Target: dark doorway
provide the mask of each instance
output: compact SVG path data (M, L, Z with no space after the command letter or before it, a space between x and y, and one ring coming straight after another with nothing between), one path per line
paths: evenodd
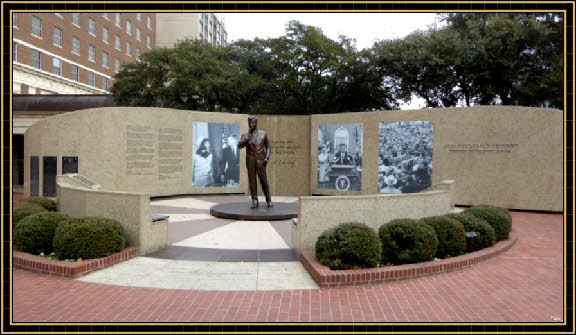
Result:
M13 180L12 178L13 185L24 185L24 135L13 135L13 141L12 164L12 168Z

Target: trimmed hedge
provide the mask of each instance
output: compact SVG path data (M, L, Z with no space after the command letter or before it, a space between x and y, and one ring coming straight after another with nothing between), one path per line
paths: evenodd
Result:
M365 225L360 223L345 223L326 231L319 236L316 245L316 256L319 262L334 270L357 268L369 268L378 267L380 259L381 249L380 241L372 229Z
M379 232L379 237L382 243L382 258L383 262L389 262L395 264L415 263L419 262L430 261L435 254L438 246L438 239L433 228L416 220L410 219L395 219L380 227Z
M125 246L124 231L120 223L114 220L100 217L82 217L70 219L61 223L56 230L53 243L54 251L59 259L75 259L79 258L86 259L100 258L122 250Z
M462 223L464 227L467 232L476 232L477 236L472 239L467 239L467 246L468 250L477 251L491 246L495 244L496 240L495 233L494 229L484 220L467 213L460 213L456 214L450 214L446 216L457 220ZM469 244L472 242L472 245Z
M44 212L47 212L47 210L40 206L29 202L23 201L13 202L12 220L12 224L13 228L23 219L31 215Z
M60 223L69 219L69 216L64 214L52 212L43 212L31 215L21 220L15 227L13 233L13 245L16 250L34 254L38 254L42 253L49 254L52 252L52 245L56 229Z
M452 218L444 216L437 216L433 217L422 218L420 221L432 227L436 233L438 240L438 247L435 256L439 258L445 258L459 255L466 252L466 238L463 224Z
M504 208L486 205L478 205L465 210L464 213L470 214L484 220L494 229L495 233L496 241L504 240L509 238L509 234L511 230L512 222L511 216L508 210Z
M22 199L22 200L38 205L42 207L48 211L52 211L53 212L57 211L57 205L55 201L51 199L40 197L29 197Z

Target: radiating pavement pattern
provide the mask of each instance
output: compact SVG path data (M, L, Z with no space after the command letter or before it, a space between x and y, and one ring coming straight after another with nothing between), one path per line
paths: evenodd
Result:
M140 287L201 290L224 290L228 291L249 290L298 289L312 289L318 287L300 263L291 247L290 232L292 220L274 221L239 221L215 218L209 214L210 207L218 203L245 201L246 206L250 206L249 196L226 195L185 197L153 200L151 204L152 213L169 215L169 246L160 250L86 275L77 280L107 284ZM297 197L274 197L273 201L292 202L297 201Z
M513 228L520 238L514 248L493 261L451 273L375 285L349 288L251 291L190 290L119 286L65 279L15 270L13 274L13 322L461 322L556 322L564 319L563 244L563 215L513 212ZM140 258L140 262L153 262L158 260ZM276 281L284 281L280 274ZM171 265L177 268L179 260ZM189 271L195 271L190 262Z

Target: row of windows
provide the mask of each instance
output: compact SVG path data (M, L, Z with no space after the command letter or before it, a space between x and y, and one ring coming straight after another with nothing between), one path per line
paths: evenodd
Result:
M31 66L32 66L38 69L42 69L42 52L38 50L31 49ZM56 57L52 57L52 73L62 77L62 72L63 64L62 60ZM71 79L74 81L80 82L80 67L71 63L72 71ZM91 71L87 71L88 75L88 85L96 87L95 78L95 74ZM13 61L18 61L18 43L13 42ZM102 87L105 91L109 89L109 79L103 76ZM115 57L115 72L119 72L121 64L119 59ZM108 64L108 54L103 53L103 63Z
M61 48L63 44L63 32L59 27L54 27L53 32L53 44ZM41 34L42 21L34 16L33 17L33 25L32 34L39 37ZM72 47L71 52L77 55L80 55L80 39L73 35L72 40ZM89 45L88 52L88 60L94 62L95 62L96 49L93 45ZM102 35L104 43L109 43L109 30L104 26ZM115 35L115 49L121 51L122 51L120 35ZM125 47L126 55L132 57L132 46L130 42L126 42ZM141 55L141 51L138 47L136 50L136 57L138 61ZM150 36L147 36L147 47L151 49L151 40ZM108 68L107 53L103 53L106 57L106 61L103 60L103 66ZM139 28L137 31L137 39L139 39ZM35 32L40 34L36 35Z
M72 23L80 28L80 13L71 13L72 17ZM13 23L13 27L19 28L18 18L19 18L18 13L12 13ZM115 24L117 27L121 27L121 13L115 13ZM130 20L126 20L126 31L130 36L132 31L131 27L132 25ZM91 18L89 18L89 31L95 31L95 21ZM146 25L148 29L152 29L151 19L150 15L146 17ZM105 19L110 20L109 13L104 13L102 14ZM142 17L141 13L137 13L137 20L141 21ZM63 18L63 13L55 13L56 16ZM34 16L33 19L35 18L39 20L38 18Z
M34 15L32 18L32 35L39 38L42 38L42 20ZM62 47L63 31L59 27L54 27L53 32L53 44L59 47ZM96 37L96 25L95 20L89 19L89 34ZM102 34L102 39L104 43L109 43L109 30L107 27L103 27ZM121 50L120 43L120 36L115 35L115 46L117 50ZM141 30L138 28L136 28L136 38L139 42L141 39ZM151 48L151 38L148 34L146 37L146 42L147 48ZM75 49L73 44L73 48L72 52L79 55L79 47ZM75 37L73 37L73 42L78 39ZM127 55L130 55L127 48ZM130 43L127 41L127 45ZM128 23L131 21L127 21Z

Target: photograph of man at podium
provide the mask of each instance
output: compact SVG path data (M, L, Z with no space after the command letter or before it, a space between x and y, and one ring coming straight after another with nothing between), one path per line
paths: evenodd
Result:
M343 124L341 125L319 125L318 130L318 147L321 148L318 152L318 189L330 189L346 191L361 191L362 159L362 124Z

